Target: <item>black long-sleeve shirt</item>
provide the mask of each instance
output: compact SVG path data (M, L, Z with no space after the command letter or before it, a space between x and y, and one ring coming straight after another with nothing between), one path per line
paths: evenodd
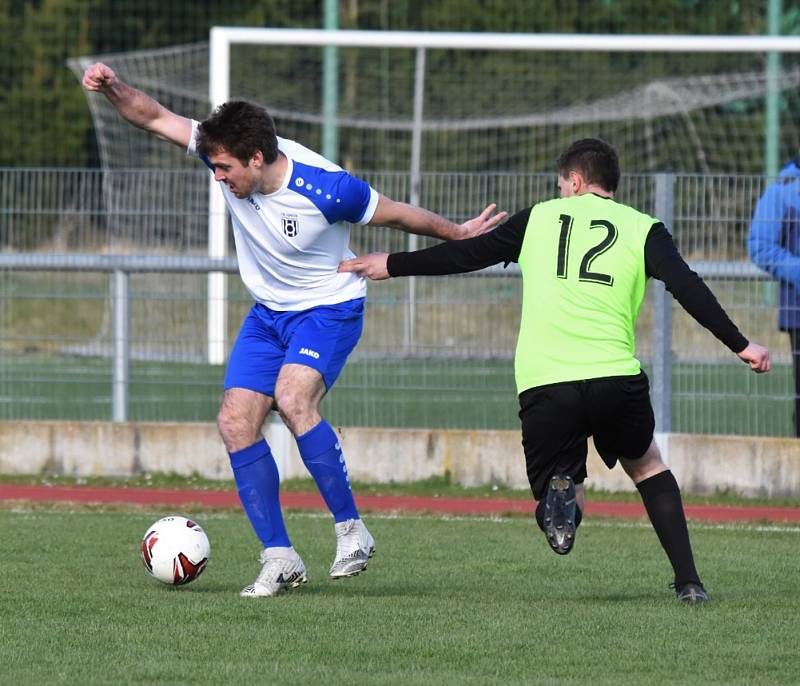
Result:
M506 264L518 261L531 211L530 207L515 214L497 228L485 234L469 239L448 241L429 248L413 252L400 252L389 255L387 265L390 276L441 275L475 271L501 262ZM647 276L659 279L690 315L736 354L748 346L748 341L731 320L700 276L690 268L680 255L669 233L662 222L653 223L646 239L644 250L645 268Z

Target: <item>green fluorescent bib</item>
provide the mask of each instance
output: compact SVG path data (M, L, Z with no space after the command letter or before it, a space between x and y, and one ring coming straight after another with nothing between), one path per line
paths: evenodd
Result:
M644 246L649 230L657 220L632 208L593 194L587 194L544 202L533 206L520 254L519 263L523 277L523 306L515 363L516 380L518 392L534 387L558 382L637 374L641 365L635 357L635 323L645 293L646 279L644 259Z

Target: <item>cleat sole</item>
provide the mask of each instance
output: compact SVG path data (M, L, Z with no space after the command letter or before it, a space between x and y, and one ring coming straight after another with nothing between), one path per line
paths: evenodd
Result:
M367 565L365 564L364 566L356 570L350 572L346 572L334 574L330 574L331 578L336 579L352 577L357 576L362 572L367 571Z
M574 486L571 477L553 476L547 494L546 506L548 514L544 518L546 538L553 551L560 555L567 555L571 550L575 540L574 511L576 507L576 503Z
M308 582L307 576L293 582L279 589L276 593L268 594L245 593L247 588L240 593L240 597L247 598L256 598L275 597L288 592Z

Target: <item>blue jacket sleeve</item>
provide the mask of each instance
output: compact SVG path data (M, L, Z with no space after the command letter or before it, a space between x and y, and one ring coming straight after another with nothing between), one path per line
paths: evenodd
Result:
M749 254L753 262L762 269L780 280L790 283L796 288L800 288L800 256L786 249L782 242L783 234L783 224L786 219L787 208L784 199L785 185L779 183L769 186L757 203L751 223L748 245Z

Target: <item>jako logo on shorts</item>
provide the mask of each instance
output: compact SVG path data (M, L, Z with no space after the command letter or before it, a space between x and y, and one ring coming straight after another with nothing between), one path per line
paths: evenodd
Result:
M299 354L309 356L315 359L319 359L320 355L319 353L313 350L304 347L300 349Z

